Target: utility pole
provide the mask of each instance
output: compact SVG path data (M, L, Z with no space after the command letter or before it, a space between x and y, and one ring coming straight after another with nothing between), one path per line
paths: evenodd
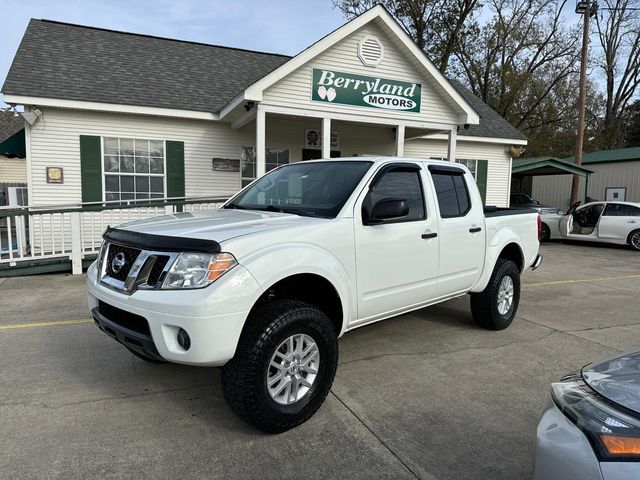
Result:
M578 127L576 141L575 164L582 165L585 122L586 94L586 76L589 36L589 29L590 17L596 14L597 10L597 2L593 1L576 1L576 13L583 15L583 31L579 85L578 114ZM572 179L571 196L571 205L578 201L579 191L579 176L574 174Z

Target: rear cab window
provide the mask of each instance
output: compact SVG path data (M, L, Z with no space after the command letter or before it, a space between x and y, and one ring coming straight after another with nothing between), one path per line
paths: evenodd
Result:
M471 203L469 191L464 177L464 170L453 167L443 167L431 165L429 168L436 193L441 218L447 218L464 217L471 209Z

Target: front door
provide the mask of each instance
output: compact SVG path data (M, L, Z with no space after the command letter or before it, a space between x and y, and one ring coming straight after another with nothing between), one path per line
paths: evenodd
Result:
M438 202L440 232L439 232L440 244L447 247L440 250L439 267L438 296L447 296L469 290L480 277L484 265L486 233L483 228L485 223L483 205L479 195L471 196L468 184L475 181L470 174L457 167L431 165L429 168Z
M352 326L388 316L409 306L424 304L435 297L437 288L439 239L437 235L437 222L432 205L426 205L424 193L426 174L420 163L404 162L382 165L356 203L354 214L358 303L358 319ZM370 222L375 204L386 199L399 199L407 201L409 210L405 216L378 223Z
M601 203L595 203L593 204L588 204L576 209L572 214L568 213L560 222L561 235L569 238L589 240L598 240L598 225L605 205Z

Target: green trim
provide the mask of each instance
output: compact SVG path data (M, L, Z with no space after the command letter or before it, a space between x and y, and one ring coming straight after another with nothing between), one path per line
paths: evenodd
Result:
M184 157L184 142L176 141L166 141L166 173L167 197L185 197L185 192ZM179 212L183 211L182 206L175 209Z
M22 129L4 140L3 142L0 142L0 155L13 156L21 158L26 158L26 153L25 130L26 129Z
M101 145L101 137L97 136L89 136L81 135L79 139L80 145L81 178L82 202L95 202L103 200L102 191Z
M512 174L525 173L532 170L543 167L552 167L570 174L574 174L585 177L593 171L589 170L574 164L574 165L556 159L548 158L548 159L529 161L529 159L514 160L512 170Z
M476 165L476 170L475 177L477 185L481 195L482 200L484 205L486 205L487 178L488 176L488 160L477 160Z

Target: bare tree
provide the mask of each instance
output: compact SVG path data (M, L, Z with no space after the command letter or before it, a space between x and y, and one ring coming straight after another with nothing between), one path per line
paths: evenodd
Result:
M443 74L447 69L450 59L457 48L460 41L475 23L474 13L482 6L480 0L333 0L334 6L340 9L347 18L352 18L362 13L376 4L382 4L404 27L419 47L428 54L430 58Z
M472 41L461 42L461 47L456 53L457 72L476 94L517 127L526 131L561 122L575 105L573 94L567 98L566 81L576 73L577 45L577 29L566 29L561 17L568 0L492 0L487 7L491 12L492 18L481 27Z
M602 51L598 64L605 78L605 110L602 123L599 147L604 149L619 147L624 141L625 131L631 111L629 107L637 92L640 84L640 11L640 0L604 0L596 19L596 25L599 43Z

